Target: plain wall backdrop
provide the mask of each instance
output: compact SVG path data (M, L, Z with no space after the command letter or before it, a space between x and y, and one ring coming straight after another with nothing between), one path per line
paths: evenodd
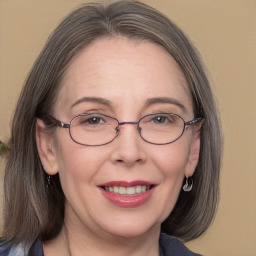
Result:
M219 208L214 222L206 234L202 237L187 244L189 248L206 256L256 256L256 134L256 14L256 0L143 0L148 4L163 12L185 32L199 50L209 71L217 98L221 115L224 139L224 150L221 173L221 187ZM68 12L86 1L64 0L0 0L0 140L6 141L9 136L9 125L17 99L27 74L50 33ZM0 173L3 174L3 160L0 164ZM2 197L2 174L0 180L1 191L0 198Z

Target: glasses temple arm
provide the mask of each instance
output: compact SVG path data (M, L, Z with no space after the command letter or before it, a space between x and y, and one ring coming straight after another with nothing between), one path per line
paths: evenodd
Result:
M202 121L204 118L198 117L200 118L196 118L190 121L186 122L185 121L185 126L192 125L196 124Z
M70 123L65 123L61 121L50 115L45 115L41 118L45 123L46 125L51 126L55 126L57 125L64 128L68 128L70 127Z

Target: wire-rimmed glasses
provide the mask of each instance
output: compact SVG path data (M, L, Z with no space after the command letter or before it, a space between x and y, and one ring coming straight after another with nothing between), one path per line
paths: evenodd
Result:
M61 127L69 129L69 134L73 141L79 144L89 146L98 146L105 145L113 141L118 135L120 131L120 126L128 124L134 124L137 126L137 130L143 140L149 143L157 145L163 145L172 143L179 139L183 134L187 126L197 124L203 119L199 117L187 122L179 115L171 113L154 113L148 114L142 117L136 122L119 122L119 120L113 117L107 115L96 113L87 113L73 117L69 123L65 123L53 117L49 118Z

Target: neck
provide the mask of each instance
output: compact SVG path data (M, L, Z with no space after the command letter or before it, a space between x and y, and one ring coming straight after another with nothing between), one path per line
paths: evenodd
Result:
M159 236L159 232L155 236L150 235L146 235L138 236L131 238L109 236L100 236L91 232L89 236L84 236L66 228L67 248L68 253L69 251L69 256L75 256L92 255L96 256L100 255L109 256L138 256L142 255L155 256L159 256L158 246Z
M44 252L45 256L59 255L66 256L84 256L88 255L101 256L121 256L139 256L143 255L152 256L158 256L159 254L158 242L159 238L159 231L156 235L138 236L133 238L115 237L108 237L98 236L91 232L89 236L85 236L81 234L75 230L70 229L67 225L64 225L62 230L58 237L48 243L44 244Z
M69 256L73 256L71 252L70 246L70 242L67 230L65 224L63 227L63 232L65 236L66 243L67 247L67 251Z

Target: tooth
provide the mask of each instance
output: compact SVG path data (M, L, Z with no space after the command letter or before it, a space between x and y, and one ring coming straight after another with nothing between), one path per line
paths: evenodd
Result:
M126 188L122 186L120 186L119 189L119 194L123 195L126 194Z
M141 187L141 192L145 192L146 190L146 186L144 185L142 186Z
M103 188L106 190L110 192L111 192L123 195L130 195L139 194L144 192L150 189L150 186L142 185L136 185L138 186L127 187L121 186L105 187Z
M141 193L141 186L137 185L139 186L136 186L136 192L137 194Z
M136 191L135 192L135 187L127 187L126 191L127 189L127 194L130 195L134 195Z

